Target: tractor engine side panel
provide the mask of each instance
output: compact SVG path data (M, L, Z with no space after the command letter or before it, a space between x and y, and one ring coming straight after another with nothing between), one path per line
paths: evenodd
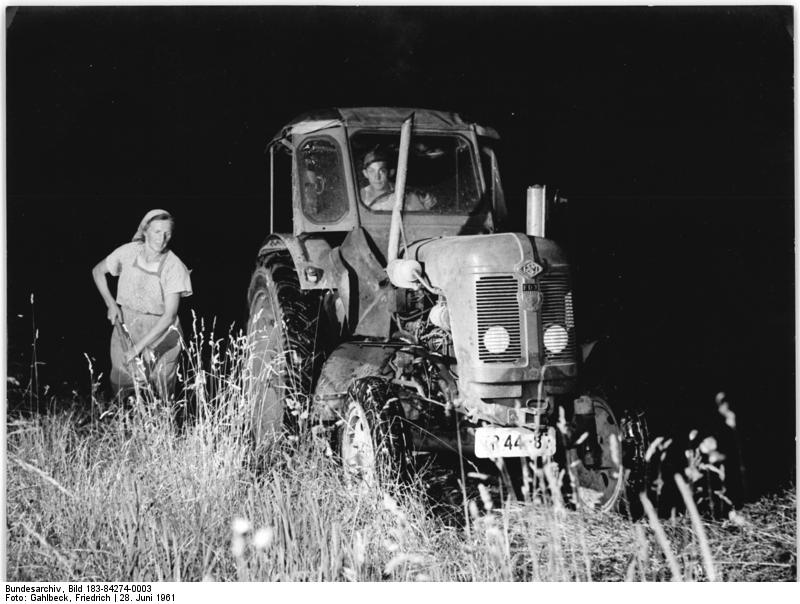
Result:
M410 250L410 256L421 262L432 284L442 289L446 297L458 369L460 394L471 406L481 408L486 402L512 406L516 400L524 407L529 400L537 398L536 384L545 381L544 394L556 394L570 390L577 374L568 267L558 248L546 240L528 237L522 234L507 233L478 236L444 237L414 244ZM549 329L548 349L543 338L544 329ZM567 342L558 356L551 351Z

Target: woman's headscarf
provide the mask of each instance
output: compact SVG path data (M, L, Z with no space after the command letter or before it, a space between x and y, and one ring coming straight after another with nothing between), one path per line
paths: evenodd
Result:
M170 213L162 209L153 209L146 213L140 223L132 241L137 242L142 242L145 240L144 233L151 221L157 217L161 219L167 219L172 220Z

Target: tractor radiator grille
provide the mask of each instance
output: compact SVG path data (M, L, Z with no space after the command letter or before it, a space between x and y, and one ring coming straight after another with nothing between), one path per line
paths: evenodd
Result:
M508 363L520 361L522 355L521 336L521 322L518 292L519 287L517 278L511 275L479 277L476 283L477 316L479 359L487 363Z
M560 352L554 353L544 348L546 363L563 362L574 362L576 358L576 348L572 299L572 294L569 287L569 277L567 273L556 273L543 274L539 280L543 301L541 312L541 323L542 335L551 325L558 325L566 329L566 338L556 339L557 345L565 347Z

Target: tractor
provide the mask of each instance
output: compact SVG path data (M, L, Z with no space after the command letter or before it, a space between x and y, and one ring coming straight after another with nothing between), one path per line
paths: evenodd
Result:
M348 478L368 485L407 474L420 452L452 451L476 460L516 463L518 472L553 459L569 470L577 505L598 511L616 507L646 442L641 423L618 415L603 397L581 389L579 374L581 363L569 262L558 245L544 236L549 201L544 186L528 187L525 232L500 232L507 215L496 149L500 137L495 130L466 120L456 113L419 109L369 107L320 110L301 115L282 128L269 143L269 234L260 249L249 287L247 382L256 447L269 446L291 427L318 425L330 434Z

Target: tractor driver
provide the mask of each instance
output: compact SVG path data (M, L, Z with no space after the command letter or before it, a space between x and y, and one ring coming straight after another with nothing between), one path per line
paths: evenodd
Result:
M372 210L392 211L394 203L394 185L390 178L390 159L388 154L378 150L372 150L365 155L362 164L362 173L369 183L360 190L363 203ZM407 190L405 196L405 209L412 211L428 211L436 205L436 200L434 196L428 193L421 193Z

